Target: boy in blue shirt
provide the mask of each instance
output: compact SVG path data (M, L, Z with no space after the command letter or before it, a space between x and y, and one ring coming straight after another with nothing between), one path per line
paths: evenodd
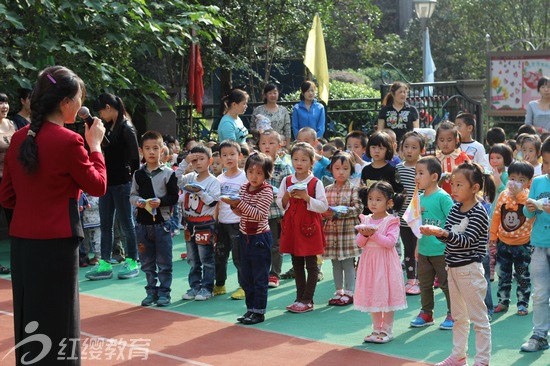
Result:
M160 161L161 153L165 148L161 134L155 131L148 131L142 136L141 145L139 149L146 162L141 168L134 173L130 197L130 203L137 208L137 223L136 227L139 255L141 263L141 270L146 274L147 284L145 288L147 295L141 302L141 306L149 306L155 303L159 306L167 306L171 303L172 262L172 239L170 230L165 230L171 218L171 210L178 200L178 190L177 181L174 171ZM160 284L157 286L157 277Z
M543 162L543 174L533 179L529 193L529 197L523 209L524 215L528 218L537 217L532 226L531 239L533 250L531 257L531 277L533 289L533 333L530 339L520 347L523 352L533 352L550 348L547 339L550 321L550 243L548 239L550 235L550 186L550 138L543 143L541 150Z

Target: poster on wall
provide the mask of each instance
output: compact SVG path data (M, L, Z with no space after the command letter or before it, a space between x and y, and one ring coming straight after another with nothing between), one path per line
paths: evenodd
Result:
M543 75L550 76L550 52L530 51L523 52L496 52L488 54L489 60L488 70L490 71L488 76L489 104L488 114L495 116L521 116L525 115L526 107L529 102L540 98L537 88L538 81Z

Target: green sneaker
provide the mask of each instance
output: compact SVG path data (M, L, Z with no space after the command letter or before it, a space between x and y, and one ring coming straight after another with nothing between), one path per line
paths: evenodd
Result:
M123 267L118 273L118 278L121 279L128 279L136 277L139 275L139 267L138 262L130 258L126 258L125 263L124 261L122 265Z
M112 270L112 265L104 260L100 259L98 264L91 269L90 271L86 272L85 277L90 280L101 280L108 279L112 278L113 275Z

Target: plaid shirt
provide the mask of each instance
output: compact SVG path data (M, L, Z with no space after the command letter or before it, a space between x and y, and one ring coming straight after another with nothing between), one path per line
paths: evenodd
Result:
M342 260L348 258L359 256L362 252L356 243L356 231L354 227L360 223L359 216L363 211L363 205L358 196L358 187L355 186L348 180L340 190L333 184L326 187L326 195L329 206L340 206L338 205L348 206L348 210L346 214L341 214L325 221L324 232L326 240L326 245L324 254L324 258Z
M274 188L274 199L270 207L269 215L269 219L271 219L283 217L283 211L277 206L276 202L276 198L277 194L276 192L279 188L284 178L292 174L292 169L290 165L283 160L277 157L274 163L274 167L272 177L266 181Z

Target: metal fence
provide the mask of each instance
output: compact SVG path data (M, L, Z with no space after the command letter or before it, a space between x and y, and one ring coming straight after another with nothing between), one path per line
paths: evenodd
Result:
M417 107L420 115L421 127L431 127L436 128L439 123L446 119L453 120L460 112L467 112L475 114L477 122L476 131L477 140L483 139L483 119L481 102L473 99L466 94L458 82L440 82L436 83L418 83L410 84L408 103ZM383 97L389 92L390 85L380 85L381 98L330 100L326 109L327 119L326 138L337 136L344 136L349 130L361 130L370 133L374 130L382 104ZM183 105L176 107L178 128L177 127L178 136L184 140L192 137L204 140L217 139L216 133L217 125L222 116L222 111L219 104L204 104L202 114L194 113L189 105ZM254 108L263 103L249 103L246 112L240 116L245 126L249 126L252 112ZM286 107L291 114L292 107L299 101L280 101L279 104Z

